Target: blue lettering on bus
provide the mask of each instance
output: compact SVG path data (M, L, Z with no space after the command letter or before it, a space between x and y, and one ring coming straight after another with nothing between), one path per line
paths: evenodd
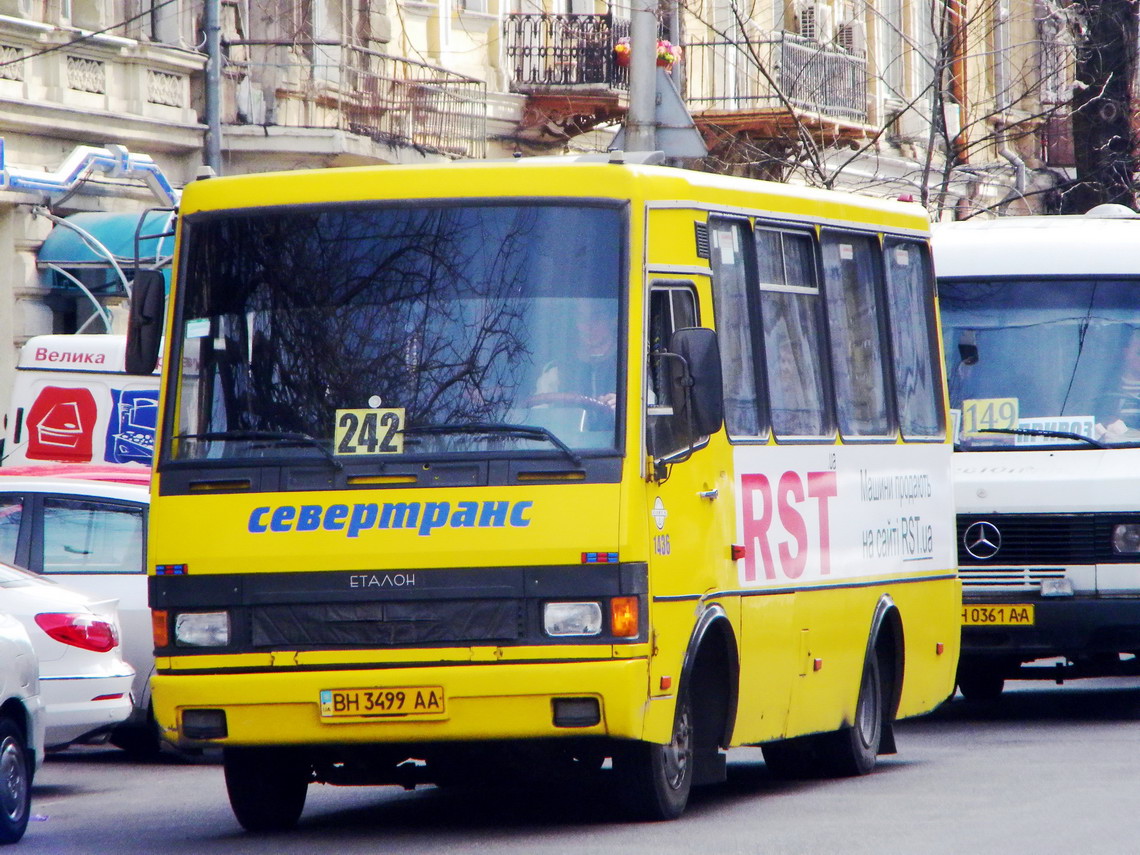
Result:
M414 530L421 536L429 536L439 528L481 528L528 527L531 523L530 513L534 504L532 500L513 501L414 502L357 503L350 506L345 504L321 505L282 505L274 507L261 506L251 510L247 527L250 533L279 532L342 531L349 537L356 538L364 531L394 529Z

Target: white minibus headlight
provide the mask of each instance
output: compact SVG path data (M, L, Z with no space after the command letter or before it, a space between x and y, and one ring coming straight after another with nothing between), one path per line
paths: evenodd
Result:
M1140 523L1122 523L1114 526L1112 537L1112 543L1114 551L1119 554L1133 554L1140 553Z
M555 602L544 605L544 629L547 635L554 637L567 636L587 636L600 635L602 628L602 608L600 602Z
M174 643L180 646L213 647L228 646L230 637L230 628L228 612L223 611L211 612L184 612L176 615L174 627Z

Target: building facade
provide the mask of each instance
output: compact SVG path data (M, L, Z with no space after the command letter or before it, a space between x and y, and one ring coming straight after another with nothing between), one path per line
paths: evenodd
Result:
M205 142L211 116L217 116L218 171L225 174L298 168L522 155L606 148L628 109L629 72L617 47L629 34L629 6L578 0L213 0L0 0L0 259L0 373L0 389L9 389L18 349L32 334L121 329L143 211L154 210L141 231L160 232L181 187L198 176L209 159ZM916 199L938 216L1050 210L1050 195L1072 177L1066 108L1072 92L1072 23L1061 0L680 0L659 6L660 41L681 47L662 59L710 154L688 166ZM214 19L220 30L218 85L208 85L205 24ZM64 230L78 239L44 241ZM219 2L211 19L204 2Z

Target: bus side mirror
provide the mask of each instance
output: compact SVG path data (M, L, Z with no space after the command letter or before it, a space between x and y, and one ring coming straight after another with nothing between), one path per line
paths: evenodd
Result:
M153 372L157 364L163 329L165 310L165 278L161 270L139 270L135 276L132 288L126 346L125 373L137 375L148 375Z
M672 362L676 368L674 383L681 395L677 399L683 408L693 431L693 439L715 433L723 423L723 398L721 366L717 335L713 330L698 327L676 329L670 341L670 351L682 358Z

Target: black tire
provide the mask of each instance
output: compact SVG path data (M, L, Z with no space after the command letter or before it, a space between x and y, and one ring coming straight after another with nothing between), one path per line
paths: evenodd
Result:
M120 725L113 730L109 738L110 743L126 752L131 760L143 761L152 760L160 755L162 742L157 723L153 716L153 709L150 709L145 722Z
M960 692L967 701L974 702L984 702L997 700L1003 692L1005 679L1003 672L995 665L963 663L957 674L957 685Z
M848 777L867 774L875 767L883 732L885 697L882 665L877 650L873 650L865 663L853 724L834 733L828 735L829 749L826 753L827 761L831 774Z
M771 774L778 778L791 780L818 777L825 773L816 744L817 737L808 736L774 742L765 743L761 746L765 764Z
M24 735L13 721L0 718L0 844L10 844L19 841L24 835L30 816L32 759L26 745Z
M302 813L312 772L311 767L298 752L280 748L226 748L222 754L226 785L232 809L241 826L251 832L281 831L293 828Z
M619 778L620 795L629 818L650 821L674 820L682 814L687 804L693 780L694 758L694 737L692 707L687 692L683 691L678 699L671 742L665 745L642 742L630 743L614 758L615 768Z

